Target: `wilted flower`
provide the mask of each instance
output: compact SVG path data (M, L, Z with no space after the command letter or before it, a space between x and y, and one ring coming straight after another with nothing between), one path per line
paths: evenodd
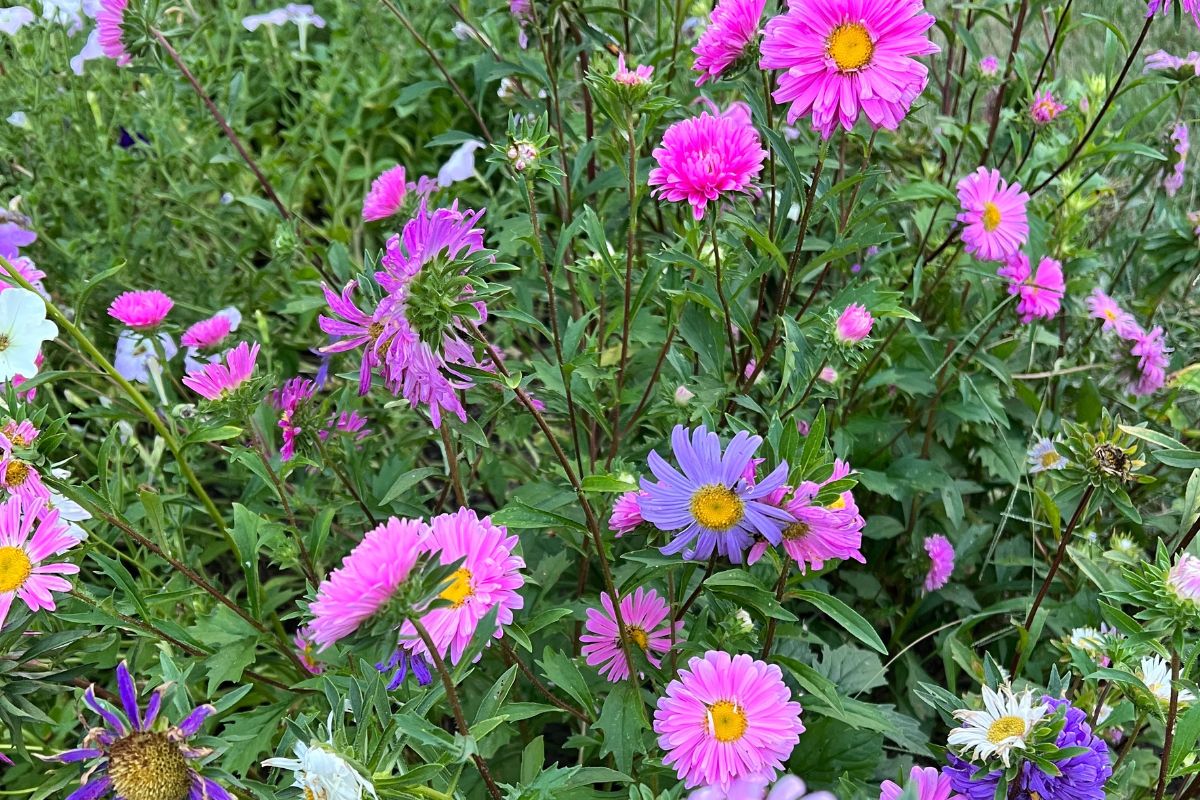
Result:
M286 381L272 396L272 402L280 411L280 418L278 424L282 433L282 445L280 451L281 460L288 461L294 457L297 442L303 430L299 417L299 412L316 393L315 383L310 379L296 377Z
M1174 144L1172 150L1175 155L1170 162L1170 170L1163 180L1163 186L1168 196L1173 197L1183 186L1190 144L1188 126L1181 121L1173 129L1170 137Z
M1122 336L1133 343L1129 352L1131 357L1136 359L1136 364L1128 368L1125 373L1127 389L1130 393L1139 396L1148 396L1159 390L1166 382L1166 369L1169 364L1169 353L1173 351L1165 345L1165 333L1161 325L1147 331L1135 325L1126 329Z
M264 760L262 766L291 771L293 775L293 787L300 789L303 797L315 800L361 800L364 791L375 798L376 792L372 783L334 750L331 744L319 743L308 744L297 740L292 748L296 758L276 757Z

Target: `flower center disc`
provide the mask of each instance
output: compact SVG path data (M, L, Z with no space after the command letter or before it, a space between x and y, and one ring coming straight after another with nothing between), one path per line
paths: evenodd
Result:
M648 636L646 632L643 628L636 626L629 626L625 629L628 640L632 642L644 651L648 649Z
M722 485L703 485L693 496L690 503L690 509L693 516L703 527L723 533L741 521L744 515L744 502L730 489Z
M471 583L472 575L468 569L460 568L453 574L451 583L438 597L451 602L454 608L460 608L468 599L475 594Z
M13 487L18 487L24 484L30 472L30 467L24 462L17 460L13 460L6 466L4 474L4 481L6 486Z
M826 42L826 53L835 63L840 71L844 73L854 72L863 68L870 63L874 50L874 45L866 28L861 23L848 23L836 26Z
M109 772L115 794L124 800L186 800L192 787L191 775L187 762L178 746L161 733L134 732L117 740L111 747L109 758Z
M807 523L801 522L796 522L786 526L782 532L782 536L784 540L793 541L801 539L809 533L810 527Z
M728 701L720 701L708 707L706 730L713 735L719 742L726 743L737 741L744 735L748 725L746 714L735 703Z
M997 744L1011 737L1024 735L1026 728L1026 722L1018 716L1003 716L994 721L989 727L986 735L989 742Z
M982 218L983 225L986 231L991 232L996 230L1001 223L1001 214L999 209L993 202L985 202Z
M5 334L0 334L0 352L7 350L11 343L10 337Z
M1053 450L1044 453L1041 459L1042 466L1049 468L1054 466L1058 463L1059 457L1057 451Z
M21 587L32 572L32 563L27 554L22 549L11 546L0 547L0 592L11 592Z

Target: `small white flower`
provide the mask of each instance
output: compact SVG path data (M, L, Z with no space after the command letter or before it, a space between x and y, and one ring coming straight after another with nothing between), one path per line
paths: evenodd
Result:
M743 608L739 608L735 615L737 621L742 632L747 634L754 631L754 625L753 620L747 611Z
M0 31L11 36L15 34L24 27L34 21L35 16L31 10L23 6L16 6L0 9Z
M57 326L46 318L46 304L43 298L34 292L21 288L10 288L0 293L0 382L11 381L17 374L29 379L38 373L36 360L44 341L54 338L58 332Z
M1160 703L1169 704L1172 686L1170 664L1164 659L1158 656L1142 657L1139 677ZM1196 699L1194 694L1189 690L1180 688L1178 692L1178 701L1180 705L1189 704Z
M984 710L961 709L954 712L954 716L965 724L948 733L948 744L961 748L962 754L974 760L986 760L996 756L1008 768L1012 749L1025 749L1025 741L1036 723L1041 720L1048 710L1045 704L1034 704L1032 692L1028 690L1017 694L1004 685L997 692L984 685L982 692Z
M119 374L128 380L149 385L152 373L161 373L158 355L153 340L127 329L121 332L117 339L114 361L114 366ZM171 336L163 332L157 335L165 360L171 360L179 350Z
M377 795L372 784L344 759L326 745L319 743L310 745L297 741L294 747L296 758L271 758L262 762L263 766L289 770L294 773L293 786L303 790L304 797L316 800L361 800L364 790L373 797Z
M1092 655L1101 654L1107 642L1107 634L1096 627L1075 627L1068 636L1068 643L1080 650Z
M6 119L7 122L12 125L19 128L29 128L28 118L25 112L17 110L11 113Z
M485 147L484 143L477 140L468 140L460 145L451 155L439 170L437 179L438 187L447 187L456 182L469 179L475 174L475 150Z
M1029 473L1034 474L1050 470L1060 470L1065 468L1069 463L1067 459L1058 453L1053 442L1047 438L1041 438L1028 452L1027 457L1029 465Z

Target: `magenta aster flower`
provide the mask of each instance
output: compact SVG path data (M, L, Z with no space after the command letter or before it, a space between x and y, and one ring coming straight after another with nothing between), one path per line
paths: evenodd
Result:
M433 554L443 566L466 559L453 575L451 584L438 596L449 603L436 605L422 615L421 620L442 657L449 651L451 664L458 664L479 624L493 607L499 607L494 638L503 638L503 627L513 622L513 611L523 607L523 599L518 592L525 582L520 570L525 566L523 559L514 553L518 540L517 535L509 536L505 527L493 524L488 516L480 519L472 509L460 508L457 512L439 515L430 520L428 533L422 543L423 550ZM427 656L428 652L411 622L405 621L400 631L404 647L414 654Z
M599 674L615 684L629 677L629 666L626 662L622 645L622 638L642 650L651 664L657 667L660 663L660 657L671 648L670 606L655 590L639 587L631 594L627 593L622 596L620 606L625 628L623 636L618 626L612 601L607 592L600 594L604 612L593 608L587 609L586 633L581 636L582 652L589 666L598 667ZM676 634L683 628L683 622L674 623Z
M405 582L422 551L422 541L427 529L420 521L392 517L364 536L343 561L318 587L316 600L308 607L315 617L308 627L313 642L322 650L356 631L359 626L380 612Z
M322 674L325 670L324 665L319 662L316 657L316 646L312 638L311 630L305 627L297 631L293 639L293 643L296 649L296 653L303 666L310 674L317 675Z
M369 423L367 418L356 411L351 410L333 414L330 418L326 427L317 433L322 442L327 441L331 435L338 434L351 437L356 441L360 441L370 435L372 431L365 426Z
M84 704L102 718L103 726L91 729L80 748L63 752L46 758L60 763L96 762L83 773L82 786L71 794L67 800L98 800L111 794L118 800L174 798L193 800L234 800L233 796L213 780L202 775L194 762L211 754L210 748L191 745L188 741L198 733L205 719L216 711L213 705L207 704L196 707L177 725L168 725L165 730L156 725L169 684L160 685L150 696L143 715L139 702L137 690L126 664L123 660L116 669L121 709L117 710L96 698L94 685L84 691Z
M124 67L130 63L131 57L127 51L123 39L123 26L128 0L99 0L99 8L96 14L96 30L100 48L105 56L116 61L117 66Z
M955 562L955 553L953 547L947 538L941 534L934 534L924 539L924 548L930 560L930 565L924 583L925 592L931 592L940 589L946 585L953 571Z
M980 59L979 64L980 71L984 76L991 77L995 77L999 72L1000 67L998 59L993 55L989 55Z
M65 553L80 541L71 534L69 526L60 521L58 510L48 507L45 498L13 494L0 505L0 629L4 625L14 600L19 599L33 612L43 609L53 611L57 608L51 592L67 592L71 590L71 582L60 576L79 573L79 566L67 562L45 563L51 558Z
M838 123L849 132L863 113L873 128L896 129L928 82L928 68L914 57L940 52L925 34L936 19L925 12L922 0L789 0L789 11L766 22L760 67L767 70L782 69L773 98L777 104L791 104L786 116L788 124L811 112L813 128L828 140Z
M672 767L688 789L704 784L726 789L737 779L773 774L782 768L804 731L800 704L794 701L778 666L753 659L750 655L733 655L720 651L709 651L701 657L692 658L657 702L653 726L664 754L663 766Z
M726 790L718 786L707 786L692 792L687 796L687 800L838 800L833 794L823 791L809 793L805 782L794 775L786 775L773 782L771 776L761 775L734 780Z
M767 152L762 149L758 133L754 128L730 116L715 116L703 111L699 116L676 122L666 130L661 146L652 152L659 166L651 170L648 182L656 196L672 202L688 201L691 205L694 218L698 220L703 218L708 202L715 202L727 193L748 191L751 182L760 172Z
M0 487L12 495L20 496L29 501L39 498L48 498L49 493L42 480L40 474L33 465L14 454L14 446L21 447L15 441L3 440L0 444Z
M1162 326L1158 326L1147 332L1139 327L1135 327L1122 334L1126 339L1134 343L1129 353L1136 360L1136 368L1129 368L1126 375L1128 392L1138 396L1148 396L1153 394L1166 383L1166 369L1169 364L1169 354L1172 350L1165 345L1165 333Z
M16 447L25 448L30 447L41 432L28 420L23 420L19 422L15 420L9 420L0 431L0 446L9 449Z
M721 77L723 72L745 56L753 55L759 32L759 24L765 5L765 0L719 0L711 13L710 21L693 50L696 56L692 69L701 75L696 81L697 87L708 81Z
M136 330L150 330L160 325L174 306L174 301L163 292L156 290L124 292L113 300L108 310L110 316Z
M943 775L936 769L929 767L924 768L915 766L910 769L908 785L915 788L915 800L964 800L962 796L954 793L949 776ZM888 779L880 785L880 800L899 800L904 792L904 788Z
M1058 102L1050 91L1046 90L1036 95L1030 107L1030 115L1036 125L1043 126L1053 121L1062 111L1066 110L1066 106Z
M207 399L215 401L228 396L252 377L260 347L256 342L251 348L246 342L242 342L226 354L225 363L217 362L211 363L196 371L190 372L181 380L184 384Z
M617 538L631 532L644 522L640 507L640 498L646 494L642 491L630 491L621 495L615 503L609 521L609 527L614 531Z
M612 77L615 82L628 86L643 86L650 83L654 69L652 66L644 65L638 66L631 70L627 68L624 53L619 53L617 68Z
M964 225L962 236L966 251L983 260L1000 261L1017 253L1027 240L1029 229L1026 212L1029 196L1018 183L1007 184L998 171L981 167L958 182L957 191L963 210L956 218Z
M1035 319L1049 319L1056 315L1060 308L1065 285L1060 261L1045 256L1039 263L1036 273L1031 273L1029 258L1021 251L1007 258L1005 265L997 270L997 275L1009 281L1008 293L1019 297L1016 309L1022 323L1029 324Z
M227 316L219 314L209 318L195 323L186 330L181 338L182 346L205 349L214 348L223 342L231 333L233 326L233 321Z
M869 336L875 320L864 305L855 303L846 307L836 321L835 336L840 343L846 345L856 344Z
M398 212L401 208L407 195L405 168L401 165L397 165L385 171L375 178L363 202L362 215L363 221L373 221L387 218Z
M782 545L786 553L796 562L798 570L803 574L809 569L821 570L827 561L852 559L860 563L867 563L861 552L861 533L865 523L850 491L844 492L828 506L817 505L814 501L825 484L847 477L851 470L848 464L838 459L831 477L823 483L803 482L787 499L787 492L778 490L770 497L796 520L783 528ZM765 542L759 541L751 552L755 561L765 549Z
M285 382L282 387L272 394L272 403L281 410L278 425L282 432L282 444L280 454L282 461L289 461L294 457L297 440L303 431L300 418L300 412L315 395L316 391L315 383L310 379L295 377Z
M1096 287L1086 300L1090 315L1095 318L1102 320L1102 330L1117 332L1120 336L1122 331L1126 331L1137 327L1136 320L1127 312L1112 298Z
M1186 13L1190 14L1198 27L1200 27L1200 0L1180 0L1182 10ZM1160 11L1167 13L1172 6L1172 0L1149 0L1148 4L1147 17L1151 17Z
M1168 573L1167 584L1172 591L1181 599L1200 604L1200 559L1188 553L1183 553Z
M1183 187L1188 155L1190 147L1189 136L1189 130L1186 124L1181 122L1174 127L1171 134L1171 139L1174 143L1173 150L1175 154L1171 162L1171 168L1163 180L1163 186L1168 195L1172 197Z

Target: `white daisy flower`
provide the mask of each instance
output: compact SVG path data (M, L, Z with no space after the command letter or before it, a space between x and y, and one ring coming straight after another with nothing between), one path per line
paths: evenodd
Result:
M1034 704L1033 695L1029 690L1016 694L1008 687L1002 685L997 692L984 685L982 692L984 710L960 709L953 715L964 723L961 727L953 729L948 736L948 744L960 748L963 755L977 761L997 757L1008 768L1012 749L1025 749L1025 741L1035 725L1048 712L1045 704Z
M38 370L36 360L44 341L54 338L58 332L57 326L46 318L46 304L43 298L34 292L21 288L9 288L0 293L0 382L8 382L18 375L29 378L37 374Z
M1163 704L1169 704L1172 686L1170 664L1164 659L1158 656L1142 657L1139 675L1142 681L1156 698ZM1178 692L1178 701L1180 705L1189 704L1196 699L1194 694L1189 690L1180 688Z
M1106 633L1094 627L1085 626L1074 628L1068 636L1068 643L1078 649L1092 655L1101 653L1107 642Z
M1027 457L1029 465L1029 473L1034 474L1050 470L1062 470L1068 465L1068 460L1058 453L1053 442L1047 438L1041 438L1028 452Z
M377 797L373 785L344 759L326 745L319 743L311 745L298 741L293 748L297 758L271 758L262 762L262 766L291 770L294 774L293 786L302 790L304 797L313 800L361 800L364 791L372 797Z

